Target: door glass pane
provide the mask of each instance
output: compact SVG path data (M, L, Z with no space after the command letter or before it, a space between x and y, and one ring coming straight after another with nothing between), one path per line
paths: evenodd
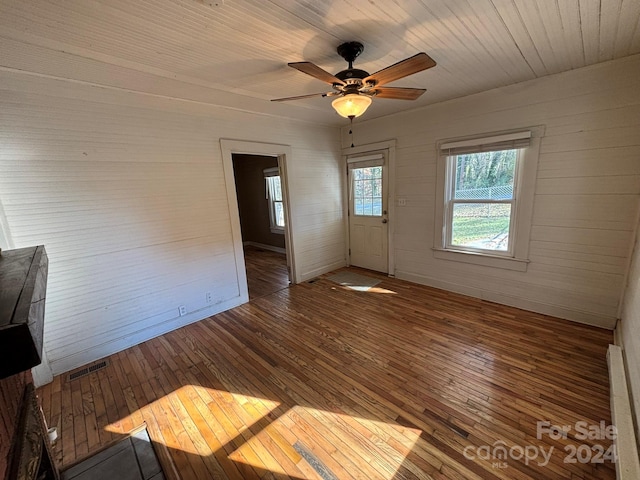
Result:
M382 179L380 178L376 178L378 179L372 180L372 193L374 197L381 197L382 193Z
M351 171L353 187L352 191L353 193L353 209L354 215L365 216L382 216L382 165L377 167L353 168Z
M363 215L370 216L372 216L372 199L371 197L368 197L364 198L364 204Z
M508 251L511 204L479 203L454 203L453 209L451 245L498 251Z

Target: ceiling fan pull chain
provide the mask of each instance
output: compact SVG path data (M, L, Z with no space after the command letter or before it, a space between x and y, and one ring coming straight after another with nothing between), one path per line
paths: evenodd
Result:
M352 115L349 116L350 122L350 127L349 134L351 137L351 148L354 148L353 137L353 131L352 127L354 116Z

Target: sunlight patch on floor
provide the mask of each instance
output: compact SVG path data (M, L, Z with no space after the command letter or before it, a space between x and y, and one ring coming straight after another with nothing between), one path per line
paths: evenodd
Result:
M341 468L357 472L363 465L349 461L349 451L356 451L357 462L363 460L375 470L388 472L381 479L393 479L401 465L411 469L407 457L420 436L421 430L409 428L393 423L389 423L343 414L339 414L304 406L296 406L286 412L248 440L228 456L230 459L281 474L295 474L283 467L283 463L291 462L304 473L313 470L324 479L330 471L336 478L340 478ZM308 454L305 459L300 453L300 448L295 448L296 444L304 446ZM287 462L278 462L275 458L287 457ZM272 457L265 462L265 455ZM273 447L281 451L274 452Z
M367 293L386 294L397 294L397 292L379 287L373 287L353 285L348 285L350 286L332 287L332 290L336 290L336 288L340 288L344 290L354 291Z
M158 436L151 427L149 430L152 440L169 448L183 451L187 453L199 455L208 455L212 453L192 417L199 414L210 430L219 444L224 445L233 440L281 404L272 400L193 385L186 385L139 409L118 421L105 426L104 430L115 433L124 434L123 424L132 424L137 428L143 421L149 423L149 419L162 419L163 423L176 426L175 430L183 431L189 438L188 442L179 434Z

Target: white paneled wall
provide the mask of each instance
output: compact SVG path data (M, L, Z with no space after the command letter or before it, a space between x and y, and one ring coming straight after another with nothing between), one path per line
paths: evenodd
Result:
M0 71L0 199L10 248L44 244L49 254L50 268L46 310L45 346L53 372L63 372L177 327L236 305L239 300L229 213L222 166L220 138L228 138L292 145L292 158L287 159L295 245L301 245L296 257L299 278L307 278L345 263L339 137L338 129L215 107L14 72ZM189 314L179 318L178 306L185 305ZM214 304L207 304L205 293L212 292Z
M395 218L391 219L395 230L395 273L398 277L536 311L610 328L615 325L637 221L640 189L640 55L631 57L482 93L375 120L359 122L353 127L358 146L393 138L397 139L395 198ZM530 245L529 264L526 272L518 272L433 258L436 165L436 143L440 140L532 126L545 125L546 132L541 144ZM343 131L343 147L351 144L346 127ZM406 199L406 206L397 205L398 199Z

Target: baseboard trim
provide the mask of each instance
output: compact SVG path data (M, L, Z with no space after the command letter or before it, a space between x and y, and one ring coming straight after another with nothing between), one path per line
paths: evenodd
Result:
M200 309L183 316L169 319L117 338L92 347L86 350L80 351L50 362L53 375L59 375L144 342L192 323L200 321L217 314L248 302L248 296L237 296L223 302Z
M611 330L615 329L616 319L612 317L601 316L587 312L578 311L557 305L533 301L472 287L468 287L463 285L442 281L425 276L406 272L396 271L396 278L453 292L533 312L556 317L588 325Z
M243 246L251 246L262 249L279 253L286 254L286 249L284 248L274 246L251 241L245 241L247 242L243 242Z
M607 354L610 382L610 396L612 421L616 428L617 434L614 440L617 455L616 474L618 480L636 480L640 478L640 466L629 393L622 349L616 345L610 345Z

